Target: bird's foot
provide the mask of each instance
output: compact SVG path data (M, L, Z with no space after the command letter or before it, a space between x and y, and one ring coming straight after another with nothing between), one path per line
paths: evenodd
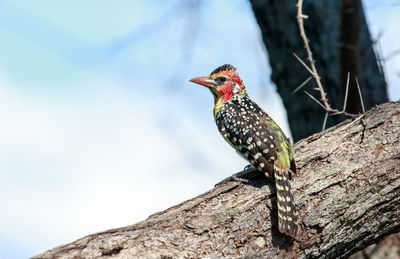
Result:
M251 169L254 167L250 164L246 166L245 166L242 172L246 171L247 170ZM248 171L246 174L249 173Z
M251 165L247 165L243 170L228 177L216 184L215 186L228 182L232 181L239 182L248 183L249 181L248 179L242 178L245 176L256 171L258 171Z

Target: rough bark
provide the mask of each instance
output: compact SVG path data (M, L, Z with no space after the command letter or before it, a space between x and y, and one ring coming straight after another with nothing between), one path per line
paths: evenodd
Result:
M299 140L320 131L324 116L324 111L301 91L291 94L297 87L310 76L309 72L294 58L292 53L296 53L305 61L307 60L304 45L299 35L298 24L296 18L296 1L288 0L250 0L254 14L261 30L263 40L267 49L272 72L271 79L276 84L278 92L281 97L286 110L292 135L295 141ZM347 77L347 68L341 68L341 50L346 51L346 46L340 41L342 1L320 0L306 0L303 6L303 13L309 17L305 21L305 28L313 55L316 60L316 66L329 101L332 107L340 110L343 106L344 92L342 88L341 78L342 70ZM371 108L375 105L388 101L386 84L383 73L378 65L378 61L374 52L371 38L362 8L361 8L358 40L359 52L357 63L359 67L358 77L362 84L363 101L366 109ZM332 126L342 121L345 117L339 116L328 118L327 127ZM316 85L311 80L304 88L312 93L316 93L311 90ZM355 42L350 40L350 44ZM347 62L344 58L343 63Z
M358 252L352 255L349 259L381 259L379 258L386 259L396 259L400 258L400 232L391 235L378 242L377 244L373 244Z
M255 172L248 176L249 183L233 182L224 182L206 193L161 212L154 214L144 221L127 227L110 230L85 237L69 244L57 247L35 258L87 258L104 257L127 258L137 257L156 258L211 258L220 257L285 258L344 258L392 233L400 232L400 102L384 104L369 111L361 120L348 120L322 133L318 133L296 143L295 148L295 156L298 172L292 181L293 192L299 220L302 230L296 241L279 233L277 227L276 195L274 185L263 176Z

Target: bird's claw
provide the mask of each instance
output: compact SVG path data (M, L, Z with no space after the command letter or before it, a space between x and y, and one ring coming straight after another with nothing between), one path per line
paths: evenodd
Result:
M248 170L253 167L250 163L249 165L245 166L242 172Z
M226 178L215 185L216 186L217 186L224 183L232 181L239 182L248 183L249 181L248 179L244 179L243 177L252 172L256 171L257 170L250 165L247 165L244 169L243 171L236 173Z

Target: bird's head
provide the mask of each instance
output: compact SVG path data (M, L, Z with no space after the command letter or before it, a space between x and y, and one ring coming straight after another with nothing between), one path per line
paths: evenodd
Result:
M237 95L243 96L247 94L245 88L241 79L236 71L236 68L229 64L225 64L215 69L209 76L197 77L190 80L191 82L199 84L208 87L212 93L214 97L215 102L221 99L223 102L227 102L233 99Z

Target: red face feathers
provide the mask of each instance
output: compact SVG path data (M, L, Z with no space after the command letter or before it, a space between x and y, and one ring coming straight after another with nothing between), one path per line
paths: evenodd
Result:
M216 102L221 98L224 103L232 100L235 95L244 95L246 94L243 83L236 71L236 68L229 64L225 64L217 68L207 77L199 77L191 79L190 81L204 86L208 87L213 94Z

